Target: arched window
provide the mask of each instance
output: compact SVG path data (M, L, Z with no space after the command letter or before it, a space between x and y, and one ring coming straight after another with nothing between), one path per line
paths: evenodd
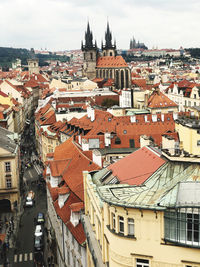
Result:
M121 89L125 88L124 87L124 72L125 71L121 70Z
M115 74L116 78L116 88L119 89L119 72L120 71L116 70L116 76Z
M115 144L121 144L121 141L119 137L116 137L115 142Z
M103 70L103 77L101 78L105 78L105 70Z
M113 56L113 54L114 53L110 52L110 56Z
M127 70L126 69L125 73L126 87L127 89L129 86L129 71Z
M90 59L93 60L93 53L90 53Z
M110 70L110 77L112 80L112 70Z
M102 70L100 70L100 78L102 78Z

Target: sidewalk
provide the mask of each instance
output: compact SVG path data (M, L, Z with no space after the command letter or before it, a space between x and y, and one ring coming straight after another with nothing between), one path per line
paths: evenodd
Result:
M10 267L9 263L11 262L14 256L15 251L15 247L20 220L23 210L22 201L19 206L19 210L18 210L14 212L6 213L2 213L0 219L2 222L2 227L0 232L5 235L5 239L0 248L0 267L4 267L5 266Z

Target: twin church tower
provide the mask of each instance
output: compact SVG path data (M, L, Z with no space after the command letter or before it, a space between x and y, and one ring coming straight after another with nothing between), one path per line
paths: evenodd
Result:
M93 43L93 35L88 21L87 29L85 33L85 43L82 42L81 48L83 52L84 59L82 71L84 76L85 76L92 80L96 78L109 79L113 79L116 88L121 89L130 87L130 70L126 62L121 56L117 56L116 49L116 43L112 44L112 34L110 30L109 23L107 23L107 27L105 35L105 46L102 41L101 53L99 49L98 49L96 41Z

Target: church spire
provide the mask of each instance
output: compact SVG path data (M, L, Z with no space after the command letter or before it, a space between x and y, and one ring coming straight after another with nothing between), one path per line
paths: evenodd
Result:
M85 45L82 44L82 50L87 50L93 48L97 49L96 41L94 45L93 42L93 35L91 30L90 29L90 25L88 20L87 29L85 33Z
M112 42L112 34L110 30L109 22L107 20L107 26L105 34L105 46L102 48L107 49L111 49L115 48L114 49L116 48L116 44L113 45Z
M105 35L105 47L108 48L112 48L112 34L110 30L109 23L108 21L107 23L107 29Z

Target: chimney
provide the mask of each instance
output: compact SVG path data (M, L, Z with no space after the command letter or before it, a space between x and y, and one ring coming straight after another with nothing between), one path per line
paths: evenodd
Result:
M146 108L148 105L148 94L145 94L144 97L144 107Z
M92 107L90 110L91 123L92 122L95 120L95 111Z

